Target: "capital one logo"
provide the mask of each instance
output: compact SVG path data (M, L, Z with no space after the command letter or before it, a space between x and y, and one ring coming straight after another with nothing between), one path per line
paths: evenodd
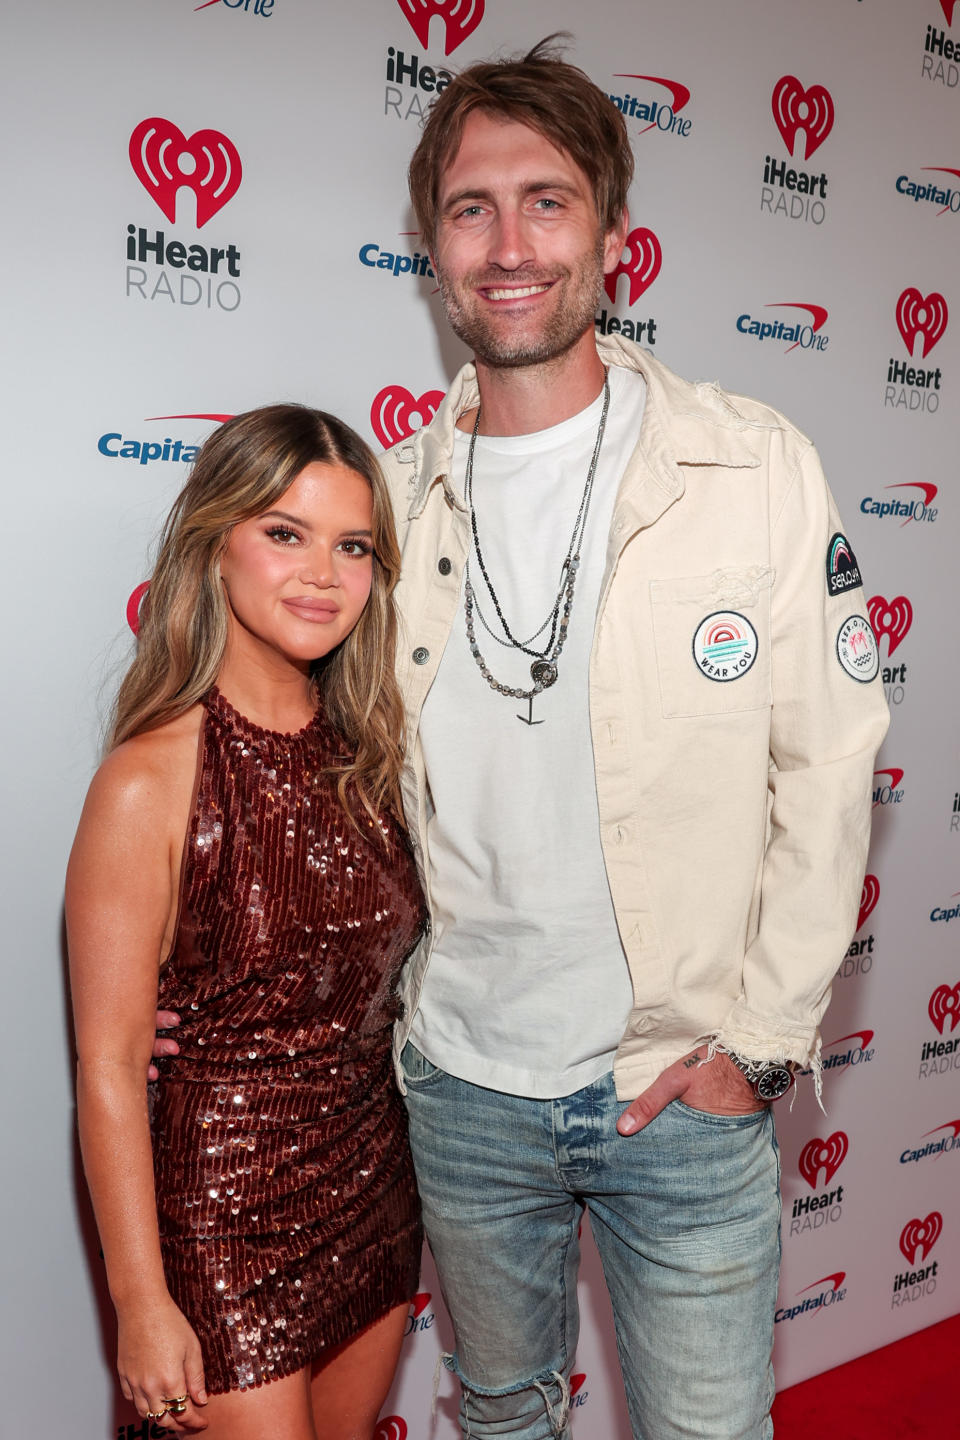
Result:
M864 879L858 916L857 931L861 929L876 906L879 897L880 889L878 878L872 874L867 874Z
M407 1440L408 1428L404 1419L398 1415L386 1416L380 1420L374 1433L374 1440Z
M896 802L899 798L898 791L903 779L905 772L902 768L894 767L875 770L873 777L874 781L873 802L872 808ZM884 776L888 777L887 782L882 781Z
M410 437L415 430L430 423L444 397L444 391L430 390L417 397L402 385L392 384L383 388L373 400L370 415L371 426L385 449Z
M824 1185L828 1186L848 1153L849 1145L848 1137L845 1132L836 1131L825 1140L815 1137L806 1144L800 1154L798 1164L800 1173L814 1191L817 1187L819 1171L824 1171Z
M909 631L913 620L913 612L911 603L907 597L901 595L894 598L888 602L883 596L876 595L868 601L868 610L870 622L879 643L884 634L888 640L888 657L892 655Z
M899 1240L899 1249L912 1266L918 1259L923 1262L936 1243L942 1230L943 1220L941 1213L934 1211L927 1215L924 1219L914 1218L907 1222L902 1231Z
M484 14L486 0L397 0L398 5L424 49L429 49L429 36L431 21L436 15L443 19L445 30L445 55L449 55L479 26Z
M790 155L794 156L797 133L803 128L805 140L802 158L807 161L828 136L834 123L834 107L831 95L824 87L815 84L805 91L798 79L791 75L784 75L775 85L772 95L773 117Z
M170 222L175 223L178 192L182 186L192 190L196 197L196 216L198 229L206 224L236 193L242 178L242 167L239 154L232 141L221 132L211 129L198 130L188 138L170 120L153 116L136 126L130 137L128 149L131 164L137 177Z
M940 1034L944 1034L949 1019L949 1029L951 1033L960 1021L960 982L952 988L943 983L932 992L928 1005L928 1015Z
M915 352L915 343L918 336L922 336L921 358L925 358L941 338L947 326L949 315L946 299L938 292L932 292L924 298L916 287L909 287L901 293L896 305L896 322L909 354L913 359Z
M655 106L652 110L641 108L641 114L653 113L654 117L637 134L644 134L653 129L670 129L674 127L675 118L688 103L691 97L691 92L688 87L680 82L656 76L626 72L616 72L613 78L625 78L641 80L665 88L671 94L671 104ZM637 104L636 96L620 99L612 96L625 117L635 115ZM687 129L691 122L687 121L682 128ZM665 112L666 124L662 122L661 117Z
M631 307L658 276L662 263L662 249L658 238L653 231L642 227L630 231L625 243L625 256L616 267L604 277L604 288L612 304L616 303L617 283L620 276L626 276L629 282L628 302Z
M800 302L772 302L764 308L783 308L803 310L808 312L811 317L810 325L804 328L801 332L802 339L806 339L806 331L810 331L814 337L822 328L828 317L828 312L826 308L818 305ZM789 353L802 343L800 338L791 344L785 353ZM810 348L805 343L804 348Z

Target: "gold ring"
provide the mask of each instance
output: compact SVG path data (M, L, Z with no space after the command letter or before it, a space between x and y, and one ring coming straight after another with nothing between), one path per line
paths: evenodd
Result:
M157 1411L147 1411L145 1417L151 1419L160 1419L166 1414L169 1407L164 1404L164 1408Z
M162 1397L163 1402L169 1412L178 1415L183 1414L187 1407L188 1395L186 1393L173 1397Z

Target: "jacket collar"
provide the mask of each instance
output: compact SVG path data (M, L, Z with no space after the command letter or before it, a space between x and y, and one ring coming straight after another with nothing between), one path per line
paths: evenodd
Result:
M694 384L684 380L635 343L618 336L597 336L598 353L605 365L618 365L642 373L648 389L635 457L644 460L643 468L662 492L661 500L667 505L684 493L684 481L680 466L701 465L755 469L762 460L750 441L753 425L739 414L732 402L715 384ZM475 366L470 362L459 371L431 423L395 449L398 458L415 461L417 478L408 518L421 515L434 484L441 481L449 502L457 509L465 510L463 498L452 485L449 473L457 417L480 403ZM635 479L622 493L629 500L629 492L646 483L631 464Z

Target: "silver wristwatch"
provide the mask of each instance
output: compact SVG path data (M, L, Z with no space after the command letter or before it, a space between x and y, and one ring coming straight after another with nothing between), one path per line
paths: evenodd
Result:
M755 1098L760 1101L771 1102L781 1098L792 1086L794 1079L794 1067L792 1062L758 1061L746 1059L730 1051L725 1051L727 1057L741 1072L752 1086Z

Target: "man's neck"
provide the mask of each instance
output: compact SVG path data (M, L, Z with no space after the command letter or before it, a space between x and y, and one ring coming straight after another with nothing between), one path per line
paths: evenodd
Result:
M519 368L492 367L476 361L481 413L480 434L498 436L517 436L541 431L558 424L585 409L596 399L603 386L604 368L597 352L593 326L568 351L545 364ZM459 429L472 430L476 411L471 411L459 418Z

